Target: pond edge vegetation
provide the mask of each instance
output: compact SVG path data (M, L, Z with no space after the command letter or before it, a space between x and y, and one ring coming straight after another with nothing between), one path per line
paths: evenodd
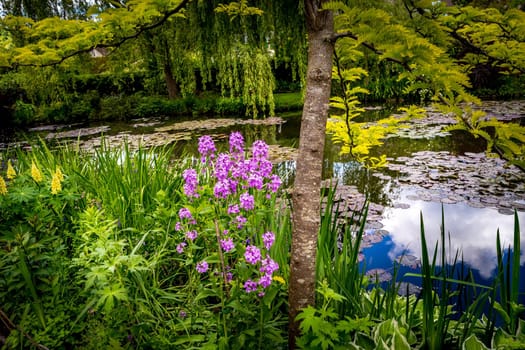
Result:
M114 348L169 348L173 346L197 348L286 348L288 264L291 233L289 212L281 207L289 201L285 192L268 208L258 213L246 224L261 228L261 219L268 217L275 235L271 255L279 265L279 270L265 296L257 296L253 293L239 293L225 305L211 282L220 284L220 269L203 279L191 268L204 248L204 241L193 246L195 256L181 257L175 228L182 206L209 216L214 211L212 203L194 208L183 206L185 178L182 171L199 163L199 159L171 160L170 147L131 151L124 146L117 150L101 149L94 157L67 146L52 151L43 143L33 146L31 153L13 149L2 153L0 196L1 255L0 264L2 309L0 315L7 347L62 348L72 346L79 348L110 346ZM296 345L306 349L361 348L369 349L452 348L520 348L525 344L524 305L520 303L524 291L519 291L520 235L518 219L515 214L514 249L503 247L497 237L498 269L492 286L479 286L456 253L446 251L446 231L442 224L440 243L426 248L424 225L421 217L422 263L422 292L418 295L398 295L400 287L395 278L386 287L365 276L358 264L359 245L367 212L366 206L347 222L341 223L334 216L333 191L328 191L318 241L316 305L304 309L299 316L302 334ZM201 237L216 237L213 221ZM214 254L209 266L221 266L221 255Z

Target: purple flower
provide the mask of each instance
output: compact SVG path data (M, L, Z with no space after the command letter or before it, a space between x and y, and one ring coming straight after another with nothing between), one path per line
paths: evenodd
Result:
M233 278L233 274L230 272L226 272L226 282L231 282Z
M196 270L200 273L205 273L208 269L208 263L204 260L196 264Z
M188 168L190 169L186 169L183 173L183 178L185 182L183 189L184 193L189 197L198 197L198 193L197 195L196 190L198 183L197 177L197 173L194 169Z
M254 197L248 193L247 192L242 194L241 194L239 198L240 203L240 207L243 209L248 210L254 209Z
M231 168L231 173L234 178L247 180L248 177L251 171L250 160L240 160L234 163L234 164Z
M266 274L262 276L261 276L259 280L259 284L265 288L266 288L271 285L272 281L272 279L271 275Z
M186 234L185 234L187 238L188 239L192 241L193 241L197 238L198 234L197 231L193 230L186 232Z
M274 233L269 231L269 232L264 233L262 237L263 238L263 242L266 249L269 250L273 244L275 237Z
M229 182L226 180L220 180L215 184L214 189L214 194L216 198L225 198L231 193L229 185Z
M265 142L261 140L258 140L253 143L252 147L252 151L253 157L254 158L258 160L267 159L268 155L268 146Z
M214 142L210 136L206 135L205 135L201 137L200 136L199 141L198 150L201 155L201 162L204 163L206 162L206 157L210 156L210 159L213 159L216 149L214 143Z
M280 177L277 175L271 175L270 180L269 184L268 182L267 185L268 189L273 192L277 192L278 188L280 187L282 183Z
M273 260L268 256L266 258L262 260L260 270L261 272L271 276L279 267L278 263Z
M248 180L248 186L252 188L255 188L259 190L263 188L263 178L257 174L251 174Z
M181 220L182 219L192 219L192 215L188 208L181 208L178 213Z
M270 161L266 160L261 160L259 166L259 173L262 177L266 177L270 176L271 173L273 168L273 164Z
M182 226L181 222L177 222L175 225L175 229L176 231L180 231L182 230Z
M229 185L230 193L233 194L237 192L238 183L239 182L230 178L228 179L227 180Z
M232 168L233 164L232 160L231 160L229 155L225 153L220 153L222 154L219 154L216 161L215 160L214 169L214 175L219 181L227 179L231 168Z
M253 265L257 263L257 262L261 260L261 254L259 248L255 246L251 245L249 245L246 249L244 256L247 262Z
M220 241L221 247L223 251L228 252L234 248L234 244L232 239L230 238L226 239L221 239Z
M236 214L240 212L239 206L237 204L233 204L228 207L227 213L230 214Z
M182 242L177 245L176 250L179 254L182 254L184 252L184 248L187 244L184 242Z
M244 284L244 288L247 294L248 293L253 292L257 290L257 283L253 281L250 279L248 279Z
M179 313L179 318L185 318L187 315L187 313L183 310L182 309Z
M229 139L230 153L238 153L243 154L244 152L244 139L241 133L239 132L232 132Z
M247 219L241 215L239 215L236 217L237 227L238 229L242 229L246 223L247 221Z

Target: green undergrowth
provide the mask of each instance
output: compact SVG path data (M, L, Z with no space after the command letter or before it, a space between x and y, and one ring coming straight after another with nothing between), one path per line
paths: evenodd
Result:
M24 348L75 349L111 348L116 349L285 349L287 342L287 313L291 226L287 193L268 191L278 185L274 177L259 189L254 187L244 192L240 211L231 206L241 199L236 195L220 197L213 167L197 158L172 159L172 147L132 150L124 146L111 149L105 146L88 154L71 145L52 148L43 143L32 145L30 152L12 148L0 154L0 330L2 349ZM359 246L367 213L366 207L343 223L333 215L338 204L329 190L318 242L317 271L318 288L316 305L307 308L299 316L303 333L297 344L306 349L450 349L522 348L525 343L525 329L519 271L520 231L516 215L514 251L495 242L498 255L497 275L491 286L479 286L468 271L457 277L462 264L458 256L443 269L446 250L444 227L440 243L422 250L421 294L400 296L398 284L381 285L366 277L358 264ZM197 197L192 197L190 176L198 177ZM246 255L247 250L260 252L266 263ZM421 218L421 240L426 247L423 222ZM461 313L457 311L459 299L464 307ZM394 268L394 280L402 278ZM207 154L206 162L216 162ZM235 216L243 214L246 222Z
M339 204L333 201L334 191L330 191L327 197L318 244L317 269L318 288L316 305L308 307L298 316L303 334L298 343L302 349L488 349L517 349L525 347L525 306L520 301L525 291L519 290L520 276L520 233L517 212L515 216L513 248L502 248L498 232L495 247L498 257L497 272L493 283L488 286L477 284L471 272L464 267L457 251L451 261L447 259L447 239L445 234L444 215L442 211L441 240L433 247L427 247L424 222L421 215L422 268L419 274L409 273L398 277L398 266L394 265L393 279L386 287L365 276L358 262L358 258L367 210L367 206L343 224L333 213L339 211ZM419 295L411 295L402 292L399 282L405 277L420 277L422 289Z

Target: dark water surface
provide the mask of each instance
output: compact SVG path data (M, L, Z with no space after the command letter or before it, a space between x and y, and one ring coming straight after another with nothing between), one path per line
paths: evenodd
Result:
M476 277L488 281L494 273L496 265L496 234L498 229L503 246L511 245L513 240L514 211L517 211L520 222L522 253L525 245L525 172L499 159L485 157L483 142L464 132L443 132L441 128L453 122L450 118L432 112L427 119L415 121L410 128L387 140L374 154L386 154L389 160L388 167L374 170L365 169L347 157L339 155L339 146L332 143L331 138L327 137L323 175L325 179L336 179L345 193L341 196L349 207L358 207L366 195L372 202L365 242L374 242L363 247L364 263L367 269L388 275L392 270L393 261L403 256L401 273L418 271L420 251L420 212L423 216L428 245L432 250L440 235L442 207L445 215L445 232L450 235L449 253L453 257L458 248L464 262L474 269ZM140 144L150 146L175 143L177 154L195 154L198 136L210 134L220 146L225 147L229 133L235 130L242 131L248 146L256 139L264 139L271 147L270 152L277 168L288 184L292 183L300 125L300 114L290 114L264 120L252 120L240 118L200 119L152 119L137 120L126 123L110 123L72 126L52 125L32 129L29 135L17 136L19 140L37 136L52 141L80 142L82 148L89 150L100 146L102 134L107 144L115 145L127 142L132 149ZM484 109L490 114L504 120L525 122L525 101L485 102ZM389 109L372 108L362 116L364 120L371 121L390 112ZM10 141L8 147L26 147L27 143ZM522 268L525 263L525 254L521 255ZM6 147L8 142L0 145Z

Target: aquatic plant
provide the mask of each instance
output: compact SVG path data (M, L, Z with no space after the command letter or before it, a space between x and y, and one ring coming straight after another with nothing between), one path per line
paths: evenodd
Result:
M357 216L343 223L331 213L338 211L333 195L334 191L329 190L319 236L317 275L318 279L317 306L305 308L298 316L303 334L297 344L304 349L316 348L329 349L341 346L366 349L385 348L406 349L417 348L440 349L444 347L485 349L490 347L519 348L525 344L524 321L524 306L520 304L519 295L523 293L519 291L520 247L520 234L518 218L515 214L514 248L505 252L497 238L498 262L498 273L492 285L483 285L476 283L470 270L465 272L458 251L448 260L443 211L442 210L441 243L437 242L433 250L433 254L429 254L422 215L420 230L422 246L422 270L421 274L407 273L403 277L421 277L423 287L420 294L403 296L396 278L383 290L379 283L374 284L360 272L357 257L363 229L359 224L365 218ZM461 299L466 301L463 310L459 310ZM347 261L343 269L340 261Z

